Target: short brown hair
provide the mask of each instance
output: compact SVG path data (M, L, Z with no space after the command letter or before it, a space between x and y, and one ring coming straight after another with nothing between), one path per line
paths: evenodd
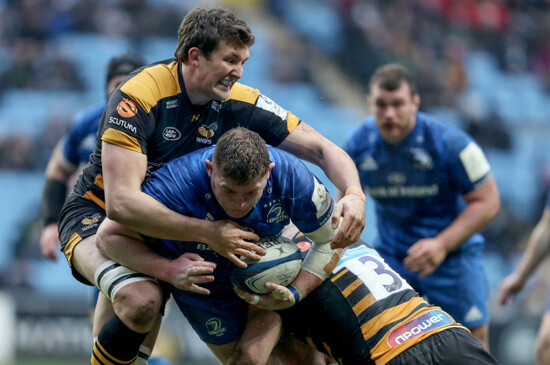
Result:
M373 86L378 85L382 89L390 91L397 90L401 85L403 81L408 84L412 95L417 94L417 90L416 85L409 71L404 66L395 63L391 63L377 68L371 77L368 87L368 93L370 93Z
M197 8L190 11L185 17L181 23L178 30L178 43L175 53L175 58L181 62L188 62L188 50L193 47L198 47L204 54L207 59L214 49L222 42L236 45L240 47L251 47L256 40L247 24L228 10L223 8Z
M245 184L261 178L267 174L271 162L265 141L257 133L242 127L237 127L225 133L217 142L212 159L213 164L219 171L222 176L231 180L239 184Z

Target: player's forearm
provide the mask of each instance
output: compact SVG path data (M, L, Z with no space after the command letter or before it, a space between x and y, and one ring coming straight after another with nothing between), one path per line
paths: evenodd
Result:
M145 274L162 280L166 280L164 269L168 267L169 259L165 258L150 250L141 239L120 234L110 230L102 230L100 229L97 236L98 246L104 255L126 267Z
M332 146L328 145L323 152L323 158L319 161L319 165L323 170L327 176L340 192L343 192L343 195L351 194L356 195L365 200L365 196L362 190L357 170L351 158L341 149L336 146Z
M534 229L530 236L526 249L522 258L515 271L524 283L528 279L550 251L550 223L541 220Z
M107 214L109 218L134 230L151 237L183 241L196 241L209 243L207 235L211 222L183 215L171 210L147 194L140 192L119 194L112 199L107 198Z
M452 223L437 236L444 244L447 251L451 251L457 248L474 234L482 229L494 218L495 214L492 210L487 209L486 204L474 202L468 205Z

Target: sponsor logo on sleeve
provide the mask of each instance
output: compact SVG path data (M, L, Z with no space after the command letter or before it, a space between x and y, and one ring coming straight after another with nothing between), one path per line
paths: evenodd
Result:
M272 100L269 98L265 96L260 94L260 95L256 104L257 107L272 113L276 115L283 120L287 120L288 112L277 104Z
M136 105L135 102L127 98L124 98L123 100L119 102L116 109L119 115L126 118L130 118L136 115L138 110Z
M326 189L326 187L322 184L314 177L314 187L312 197L311 199L317 210L316 216L318 219L324 215L328 210L331 206L332 199L331 199L330 195Z
M119 119L115 117L109 117L108 123L117 125L122 127L130 131L135 134L136 132L137 134L137 128L132 124L122 119Z
M479 146L472 142L471 142L460 152L459 157L471 182L475 182L483 177L490 172L490 166L484 154Z

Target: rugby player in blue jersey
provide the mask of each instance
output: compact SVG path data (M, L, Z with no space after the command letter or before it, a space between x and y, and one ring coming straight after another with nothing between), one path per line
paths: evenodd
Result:
M471 331L488 347L488 294L483 262L484 239L479 233L498 213L500 206L499 194L488 163L480 147L465 133L453 125L439 121L429 115L419 111L420 99L413 79L405 67L391 63L376 70L368 86L368 105L372 114L352 134L344 148L352 158L358 168L363 189L375 200L378 237L374 245L390 266L398 272L420 293L432 303L440 306Z
M256 131L269 143L321 167L337 188L346 193L336 205L330 220L335 227L343 217L341 227L331 243L334 247L344 247L358 239L365 224L364 194L361 189L356 168L347 154L308 125L257 90L239 83L254 38L247 24L226 9L218 8L205 9L197 8L187 14L180 25L175 58L157 62L132 73L110 97L100 123L96 147L60 214L59 233L62 249L75 277L84 284L97 286L113 302L114 314L103 327L93 348L92 362L105 364L130 363L138 354L140 345L151 329L163 305L162 293L157 283L144 276L128 275L124 266L103 266L108 261L96 247L95 233L106 216L131 228L153 237L178 240L192 240L202 242L239 265L245 265L236 255L257 258L264 250L249 241L258 239L257 235L243 230L225 221L208 221L185 216L167 208L142 192L140 187L149 169L154 169L175 158L213 144L228 130L240 126ZM109 278L102 287L96 280L100 278ZM197 264L193 262L181 262L183 266Z
M550 251L550 192L547 197L545 208L537 224L531 233L524 253L516 269L505 278L501 282L498 294L498 301L502 305L509 301L513 300L518 293L523 289L529 278L548 255ZM536 347L536 365L550 364L550 299L548 305L538 332Z
M264 296L239 294L251 304L276 305L280 308L296 305L281 313L284 326L292 333L343 364L485 364L496 363L479 342L445 312L421 299L410 286L388 267L374 249L362 244L349 248L340 259L342 249L330 249L330 242L336 231L329 220L335 205L324 185L294 156L266 145L258 134L243 128L235 128L223 135L216 146L191 153L171 161L156 172L143 184L142 191L169 208L182 214L208 220L230 220L261 237L273 237L281 234L290 221L303 232L311 247L307 252L298 277L287 287L271 284L274 293ZM107 219L98 232L100 246L108 256L129 267L170 283L170 290L180 308L201 338L223 364L264 364L283 359L285 364L304 364L309 350L302 345L296 351L272 350L281 334L281 322L274 312L254 308L250 312L247 304L236 295L229 280L232 263L202 243L162 240L148 240L149 247L161 255L149 254L139 233ZM174 269L182 256L202 264L181 274ZM322 357L314 360L325 363Z

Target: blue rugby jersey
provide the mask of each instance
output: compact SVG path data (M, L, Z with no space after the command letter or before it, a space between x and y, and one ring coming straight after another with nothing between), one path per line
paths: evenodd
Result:
M90 156L94 150L96 144L99 122L102 114L106 106L106 101L102 101L94 104L77 114L74 122L67 135L64 136L61 143L61 155L64 163L76 170L82 164L88 162Z
M211 221L226 219L234 221L246 229L264 237L279 235L283 229L291 220L303 232L312 232L318 229L331 217L334 206L333 201L327 189L307 168L302 161L290 154L272 147L268 147L271 161L275 163L262 196L258 202L246 216L238 219L229 217L215 199L211 187L204 160L211 159L215 147L211 147L193 152L170 161L154 173L142 186L142 190L171 209L181 214ZM206 260L216 260L217 255L205 244L194 242L179 242L163 240L163 254L170 258L175 258L186 252L196 252L202 255L211 255Z
M490 167L480 147L465 133L453 125L444 123L433 118L422 112L417 112L417 125L408 137L398 145L394 146L385 142L378 133L373 116L369 117L354 131L344 148L356 164L363 187L376 201L376 211L379 240L376 244L377 248L404 257L408 248L420 239L435 236L450 224L467 205L461 196L474 190L485 183L491 174ZM484 240L480 234L476 233L461 246L466 247L470 245L483 244Z

